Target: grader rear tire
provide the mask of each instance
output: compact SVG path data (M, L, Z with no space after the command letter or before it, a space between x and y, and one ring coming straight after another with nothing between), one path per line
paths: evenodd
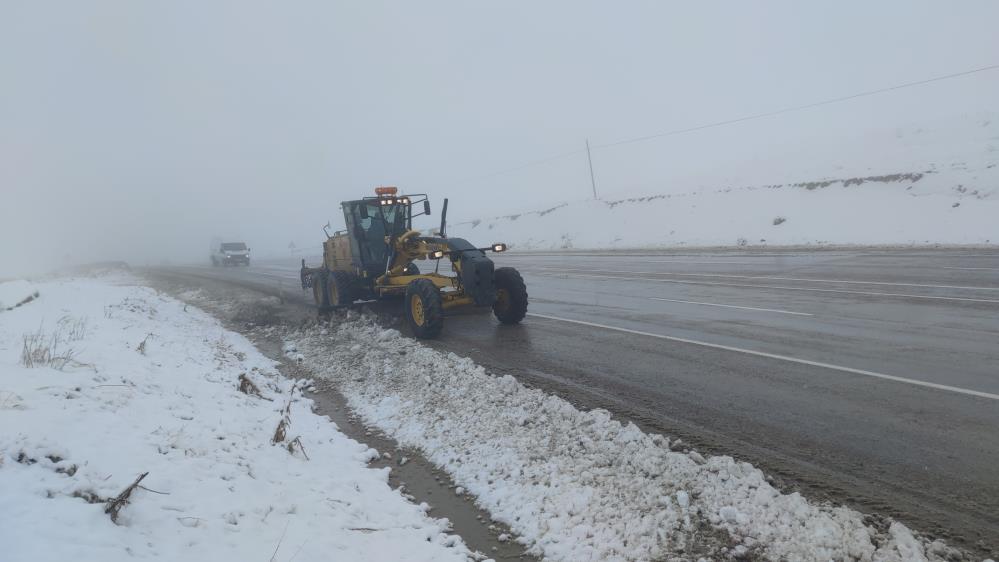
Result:
M354 302L353 277L350 273L339 271L333 271L330 275L326 290L327 297L327 301L331 307L336 308L349 306Z
M437 287L429 279L416 279L409 283L406 288L404 304L406 320L416 338L426 339L433 338L439 335L443 326L443 307L441 295Z
M526 315L528 304L528 296L525 283L521 275L514 267L504 267L494 270L494 284L498 295L493 307L494 314L502 324L516 324L522 321Z
M326 288L327 282L326 276L319 273L312 273L312 287L314 299L320 312L326 312L329 308L329 304L327 290Z

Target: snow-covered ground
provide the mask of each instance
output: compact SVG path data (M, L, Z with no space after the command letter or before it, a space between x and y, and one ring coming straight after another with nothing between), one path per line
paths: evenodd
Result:
M430 460L447 471L458 485L499 521L506 523L529 550L547 560L577 562L756 557L772 560L818 561L833 560L896 561L947 560L951 549L943 544L919 538L902 524L872 525L856 510L813 504L798 494L784 494L774 488L760 470L726 456L705 457L664 436L645 434L634 425L617 422L604 410L581 411L559 398L524 386L511 376L493 376L470 360L432 349L356 315L328 331L316 327L290 336L288 349L319 377L333 381L366 422L386 432L402 444L421 449Z
M49 281L34 287L41 296L0 316L0 560L116 560L151 558L170 560L467 560L477 558L449 528L447 520L434 519L387 484L388 472L366 466L379 453L346 437L300 393L307 381L288 380L250 342L202 311L120 277ZM581 411L562 399L525 387L510 376L495 377L468 359L432 349L354 314L338 323L289 332L285 349L307 369L334 384L363 419L406 446L417 448L452 477L458 488L514 532L512 539L545 560L571 562L715 559L929 561L961 559L943 543L927 541L897 522L874 523L848 508L814 504L798 494L781 494L760 470L725 456L705 457L666 436L647 434L601 410ZM106 507L142 474L147 474L112 521Z
M14 281L0 282L0 311L9 310L32 300L38 296L37 290L31 283L25 280L12 280Z
M657 185L615 185L613 169L601 181L605 194L600 200L584 199L512 206L504 215L457 220L449 226L451 234L486 243L504 241L519 249L578 249L703 246L999 244L999 115L984 112L949 121L883 131L866 132L853 141L825 145L820 139L794 150L742 163L726 161L720 154L717 169L700 171ZM681 151L665 160L683 159ZM544 191L531 201L545 201Z
M365 466L378 452L345 437L329 419L315 415L300 391L305 382L286 380L250 342L199 310L132 283L127 277L54 281L37 284L38 299L0 315L0 560L7 562L52 560L103 561L145 559L174 560L319 560L424 561L469 560L471 555L461 539L447 533L448 522L434 518L387 485L388 471ZM113 522L105 507L141 475L148 473ZM239 391L242 376L259 390L259 395ZM285 419L283 436L275 435Z

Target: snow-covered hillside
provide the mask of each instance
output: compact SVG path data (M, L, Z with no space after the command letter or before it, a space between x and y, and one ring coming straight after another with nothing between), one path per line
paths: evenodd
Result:
M651 247L862 244L998 244L999 236L999 115L978 114L931 126L919 126L863 134L849 143L820 141L795 149L745 162L721 162L718 169L682 179L656 190L614 186L606 191L625 195L562 202L451 224L450 234L487 242L504 241L519 249L618 248Z

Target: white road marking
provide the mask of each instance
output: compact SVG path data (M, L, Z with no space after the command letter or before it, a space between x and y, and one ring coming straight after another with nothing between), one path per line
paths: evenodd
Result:
M897 382L994 400L999 400L999 394L985 392L924 381L859 369L764 352L730 346L642 331L554 316L528 312L528 316L581 325L636 335L650 337L739 353L811 366Z
M700 273L683 273L667 272L602 270L543 267L541 269L572 272L579 271L585 271L593 273L617 273L651 275L665 275L689 277L710 277L744 279L779 280L821 283L834 283L872 285L899 286L927 288L937 288L967 290L999 291L999 287L963 286L905 283L882 282L874 281L836 280L805 278L798 278L771 276L739 275Z
M616 279L632 281L645 281L681 284L736 287L752 288L773 289L845 294L853 294L871 296L881 296L905 298L954 301L986 303L999 303L997 299L982 299L963 297L954 297L875 292L799 287L731 283L700 281L691 281L671 279L657 279L603 275L575 274L563 274L574 277L600 279ZM553 272L543 272L542 274L553 276L558 274Z
M760 257L753 261L696 261L677 259L679 260L642 260L642 263L669 263L707 265L749 265L774 267L783 265L780 261L787 258L783 256L767 255ZM987 267L956 267L916 264L903 264L890 262L882 263L852 263L848 267L879 268L895 268L927 270L932 269L979 271L999 271L999 268ZM825 268L839 268L843 265L839 263L821 263L804 263L799 265L803 267L814 268L820 267ZM632 258L637 257L632 255L610 254L602 254L594 257ZM564 256L552 254L564 261L571 261L578 256ZM531 256L520 255L518 256L507 256L507 258L530 258ZM719 257L715 260L725 260L725 257ZM592 256L588 254L582 257Z
M708 306L731 308L757 311L770 312L802 316L814 316L813 314L775 309L740 306L715 303L711 303L695 301L680 300L655 297L648 297L651 300L680 303Z
M775 264L758 261L699 261L677 260L643 260L643 263L674 263L687 264L710 265L730 265L734 264L743 265L755 265L766 266Z
M651 260L643 259L641 263L667 263L690 264L717 265L731 265L735 264L742 265L753 265L768 266L777 265L767 260L773 260L778 258L760 258L760 260L752 261L694 261L681 259L677 260ZM630 258L641 257L643 256L625 255L592 256L597 257ZM575 256L571 260L562 256L551 256L566 262L578 261ZM591 259L581 261L590 262L603 262L606 260ZM533 258L528 258L524 256L516 256L530 262ZM551 259L537 260L546 263L551 263ZM507 255L506 259L513 257Z

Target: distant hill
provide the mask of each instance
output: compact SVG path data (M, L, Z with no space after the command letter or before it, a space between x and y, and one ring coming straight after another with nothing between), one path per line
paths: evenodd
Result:
M855 245L999 244L999 119L984 113L934 127L918 127L866 135L849 145L807 148L786 162L771 163L757 178L768 174L777 179L798 173L800 179L718 186L711 177L688 188L673 186L660 192L597 200L566 201L523 211L449 224L450 234L488 242L503 241L515 248L534 250L706 246L814 245Z

